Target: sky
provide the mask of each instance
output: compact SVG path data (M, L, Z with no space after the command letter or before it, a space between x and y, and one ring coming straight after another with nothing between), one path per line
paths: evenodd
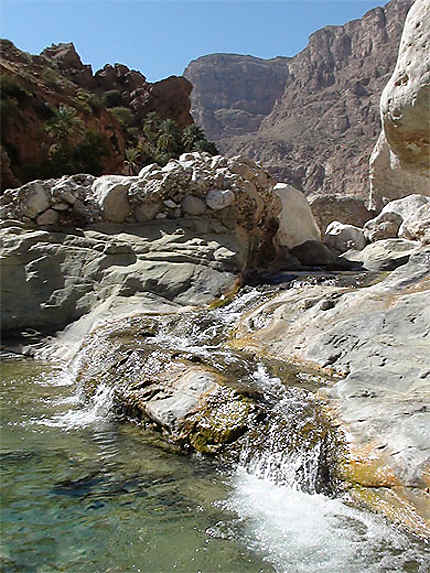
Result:
M386 2L374 0L229 0L0 0L1 12L1 37L11 40L19 49L35 54L53 43L73 42L84 63L92 65L94 72L108 63L122 63L143 73L149 81L157 81L171 75L181 75L189 62L203 55L220 52L246 54L264 58L279 56L293 56L306 46L309 34L326 25L341 25L353 19L362 17L367 11Z

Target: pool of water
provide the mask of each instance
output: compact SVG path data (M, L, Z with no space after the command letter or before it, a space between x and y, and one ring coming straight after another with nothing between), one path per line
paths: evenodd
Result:
M113 419L109 411L109 395L99 395L97 403L88 405L81 402L70 374L49 364L25 359L0 361L1 398L2 518L1 553L2 572L82 572L209 573L276 572L280 573L315 572L337 573L402 571L424 573L429 571L430 553L427 544L389 526L380 518L321 495L304 493L294 484L278 484L256 464L253 469L240 467L228 472L203 458L178 455L161 442L158 435L142 431L139 427Z

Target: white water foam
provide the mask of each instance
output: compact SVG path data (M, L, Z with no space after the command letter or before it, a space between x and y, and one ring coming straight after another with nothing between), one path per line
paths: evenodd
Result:
M83 406L81 401L78 395L71 398L71 403L79 407L72 408L62 413L54 415L52 418L46 418L42 420L43 425L60 428L66 430L70 430L90 425L101 422L108 422L111 418L114 388L101 384L98 388L90 403Z
M404 563L413 556L409 538L404 534L390 527L380 518L371 514L349 507L337 499L332 499L320 494L307 494L294 487L279 485L267 478L257 476L239 467L234 478L234 491L230 499L222 505L238 514L244 543L250 549L261 555L280 573L373 573L402 571ZM426 572L425 563L413 571Z

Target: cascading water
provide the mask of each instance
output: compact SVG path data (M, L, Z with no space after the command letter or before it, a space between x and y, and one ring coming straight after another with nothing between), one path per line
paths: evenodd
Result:
M158 317L161 327L147 338L149 368L155 372L166 346L200 359L224 373L228 372L259 395L265 419L239 438L235 452L217 464L199 455L188 457L173 455L158 435L116 420L113 410L114 387L102 384L96 387L89 401L83 397L82 388L71 385L71 375L45 364L6 360L1 366L3 377L3 439L5 511L6 534L2 542L3 567L4 571L95 571L162 573L170 571L213 573L271 572L286 573L313 572L340 573L411 571L422 573L428 571L429 549L423 542L386 524L382 518L355 508L332 496L335 486L330 477L330 462L336 448L335 438L317 408L306 376L294 371L272 376L268 363L234 352L224 345L228 331L242 311L260 303L267 294L251 288L228 305L203 313L186 313L178 317ZM95 375L101 364L90 364ZM91 355L91 346L81 352Z

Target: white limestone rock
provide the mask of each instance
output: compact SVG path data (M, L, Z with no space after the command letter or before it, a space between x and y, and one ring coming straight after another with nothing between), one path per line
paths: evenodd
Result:
M430 4L428 0L416 0L409 11L401 39L396 67L381 96L380 109L383 129L370 161L371 204L378 207L385 202L416 192L430 196L430 61L428 55L430 51Z
M375 218L367 222L364 227L366 239L371 242L378 240L392 238L399 236L404 236L399 234L402 223L411 217L415 219L418 211L424 206L430 204L430 198L423 195L416 194L412 194L402 198L392 201L385 205L380 214Z
M360 251L366 246L366 240L364 234L363 229L352 225L346 225L334 220L326 229L324 237L324 243L329 247L334 249L340 253L345 252L350 249L354 249Z
M161 167L156 163L152 163L144 167L140 170L138 174L138 178L146 178L150 173L159 172L161 171Z
M385 239L396 238L403 219L398 213L386 211L388 212L382 212L375 218L367 222L364 227L364 234L367 241L372 242Z
M277 195L281 202L281 211L278 216L279 226L276 236L276 241L279 246L291 249L307 241L312 240L321 241L321 234L314 218L310 207L303 193L299 191L290 185L283 183L277 183L272 191Z
M128 199L128 189L132 183L137 178L115 175L105 175L96 179L93 184L92 188L96 201L102 212L105 219L109 221L119 223L124 222L130 211L130 205Z
M399 237L400 237L414 241L419 241L423 244L430 244L430 201L420 207L419 209L404 220L399 230Z
M430 198L423 195L417 194L412 194L397 200L392 201L385 206L381 212L382 214L388 212L392 213L396 213L401 216L403 220L407 218L416 213L417 210L424 205L430 203Z
M40 181L35 181L29 183L22 187L23 191L22 195L23 199L21 206L22 215L32 218L36 218L41 213L50 207L50 198L48 193Z

